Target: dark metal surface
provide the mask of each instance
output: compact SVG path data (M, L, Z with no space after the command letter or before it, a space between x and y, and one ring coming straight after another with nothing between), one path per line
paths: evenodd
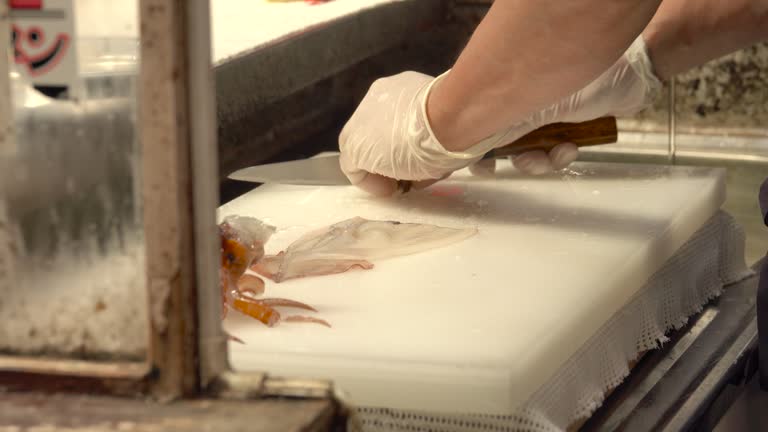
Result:
M768 391L768 265L764 265L760 273L760 278L757 296L757 317L759 344L759 359L760 386L764 391ZM768 226L768 177L762 184L759 193L759 203L765 225Z
M755 313L755 300L758 278L754 276L727 287L722 296L706 306L703 311L691 319L687 326L671 335L671 340L661 349L647 354L635 367L631 376L613 392L600 409L582 427L581 431L670 431L711 430L739 394L744 385L755 372L757 333ZM762 267L762 262L755 265L756 271Z
M764 391L768 391L768 265L764 265L760 273L760 279L757 296L757 319L759 343L758 349L759 355L760 386Z

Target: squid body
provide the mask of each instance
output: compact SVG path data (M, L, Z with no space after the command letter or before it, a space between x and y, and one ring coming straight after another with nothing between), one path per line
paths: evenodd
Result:
M221 241L221 263L220 276L223 312L225 317L228 306L258 320L271 327L280 322L282 317L275 307L287 307L315 311L311 306L292 300L276 298L258 298L264 291L264 282L261 278L245 273L249 267L255 272L276 282L303 277L342 273L354 268L373 269L373 261L418 253L446 246L469 238L478 231L474 228L449 228L426 224L370 220L360 217L356 217L307 233L276 255L265 255L264 246L276 229L254 218L242 216L228 216L219 226ZM327 322L313 317L303 316L289 316L281 320L312 322L330 326Z

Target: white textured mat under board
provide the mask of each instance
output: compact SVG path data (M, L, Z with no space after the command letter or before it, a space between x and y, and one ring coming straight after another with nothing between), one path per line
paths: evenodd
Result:
M272 329L236 313L228 314L225 329L245 341L246 345L230 344L230 362L238 370L265 370L276 375L330 378L358 405L444 412L510 413L532 396L581 346L636 294L649 278L718 210L724 200L724 169L579 163L565 173L539 178L521 177L504 161L495 180L472 177L464 170L438 186L396 199L373 199L352 187L311 187L272 185L261 187L220 208L220 218L232 214L254 216L280 229L266 246L268 254L277 252L310 229L334 223L353 216L454 226L477 226L479 233L467 241L425 253L376 262L373 270L266 284L266 296L286 297L312 304L334 328L288 322Z

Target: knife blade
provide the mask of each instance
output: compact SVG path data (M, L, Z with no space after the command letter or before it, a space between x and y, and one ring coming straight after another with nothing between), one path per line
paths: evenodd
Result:
M331 155L277 163L258 165L241 169L229 174L228 179L257 183L275 183L299 185L347 185L351 183L341 170L339 162L339 154Z
M484 155L483 159L508 157L535 150L549 151L560 143L571 142L579 147L615 143L618 137L616 119L612 117L604 117L589 121L577 123L554 123L535 130L511 143L493 150ZM323 186L342 185L350 185L349 181L340 168L338 154L305 159L252 166L238 170L227 177L234 180L257 183L275 183L299 185L319 185ZM407 191L410 187L409 181L400 181L399 189Z

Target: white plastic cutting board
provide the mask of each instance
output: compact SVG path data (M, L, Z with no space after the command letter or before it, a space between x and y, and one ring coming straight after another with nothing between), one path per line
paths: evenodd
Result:
M230 313L224 327L247 344L230 343L230 361L236 370L265 370L275 375L331 379L358 405L447 412L508 413L528 399L565 361L640 289L649 277L721 206L725 197L724 169L608 164L576 164L569 172L536 179L519 176L507 161L503 161L496 179L479 179L461 171L439 186L396 199L372 199L352 187L262 186L220 208L220 217L235 214L257 217L280 228L266 246L268 253L276 253L308 230L356 216L377 219L477 227L480 233L464 242L424 253L376 262L373 270L295 280L277 284L267 281L266 295L294 299L314 305L333 328L301 323L285 323L272 329L237 313Z

